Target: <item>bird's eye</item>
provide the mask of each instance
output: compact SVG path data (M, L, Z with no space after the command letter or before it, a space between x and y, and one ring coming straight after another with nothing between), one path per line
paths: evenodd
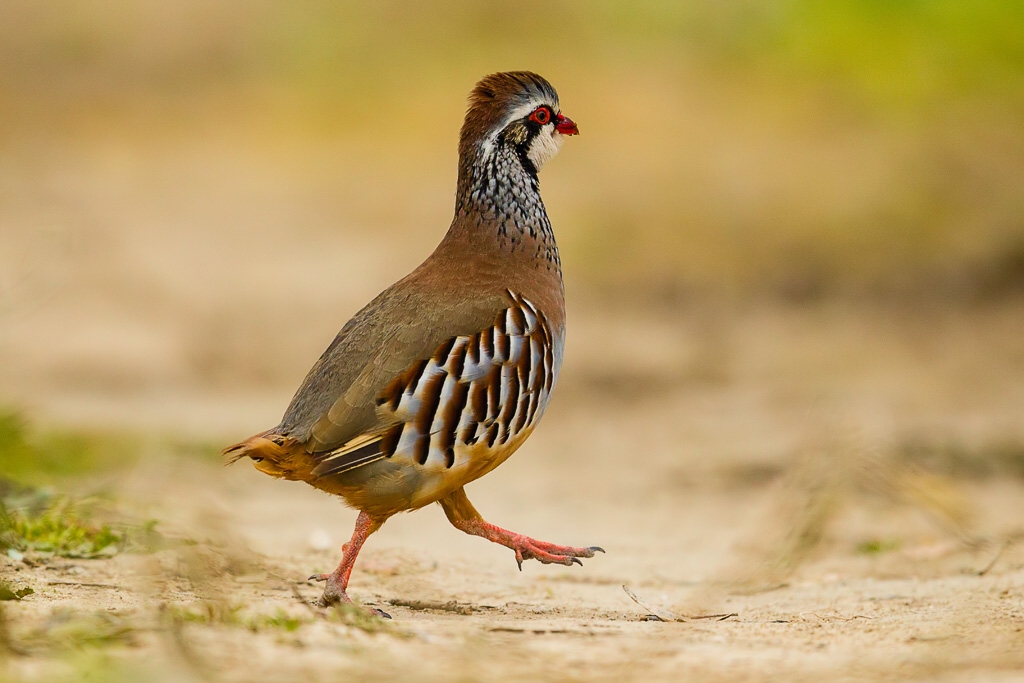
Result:
M551 119L551 111L546 107L541 106L530 115L529 119L534 122L543 125L547 124Z

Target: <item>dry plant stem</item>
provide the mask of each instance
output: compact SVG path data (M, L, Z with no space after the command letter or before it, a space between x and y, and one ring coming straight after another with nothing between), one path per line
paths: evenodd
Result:
M471 615L476 611L480 611L480 609L468 604L461 604L456 601L441 602L437 601L391 599L387 601L390 605L408 608L412 610L423 611L438 611L466 615Z
M1007 550L1024 536L1024 532L1020 533L1014 534L1002 544L990 562L984 568L977 572L977 576L984 576L990 572L995 566L999 560Z
M823 621L831 621L835 620L847 622L859 619L865 619L869 620L873 617L858 614L849 617L845 617L837 615L829 615L825 616L812 612L806 612L798 615L801 619L808 615Z
M739 616L737 612L727 613L696 615L685 615L679 616L669 610L662 607L656 607L643 600L633 591L627 586L623 584L622 588L627 595L636 603L642 607L659 620L666 622L674 621L677 622L684 622L690 620L713 619L720 621Z
M667 609L654 607L643 600L633 591L626 585L622 585L623 590L631 600L646 610L652 615L663 621L685 621L685 619L679 617Z
M90 587L120 590L121 587L110 584L87 582L63 581L47 581L47 585L60 585L69 586Z

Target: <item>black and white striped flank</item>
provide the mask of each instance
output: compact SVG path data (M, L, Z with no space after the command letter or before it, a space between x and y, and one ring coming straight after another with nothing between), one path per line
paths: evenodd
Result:
M400 458L431 469L452 468L484 449L499 449L536 423L547 404L555 379L555 340L547 317L532 302L509 291L510 306L499 314L491 327L470 336L455 336L440 346L430 358L418 361L391 382L377 399L378 410L392 425L380 434L363 436L328 454L313 472L319 476L338 474L383 458Z

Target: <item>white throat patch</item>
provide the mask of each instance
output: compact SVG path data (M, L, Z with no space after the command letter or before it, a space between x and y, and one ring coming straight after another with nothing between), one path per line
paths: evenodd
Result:
M552 158L556 155L564 141L564 136L555 130L554 121L544 125L531 143L527 156L538 172ZM496 137L512 122L525 117L541 105L545 105L551 108L557 114L559 109L557 100L550 101L538 99L519 106L510 112L501 123L494 128L491 132L481 143L481 150L485 156L489 156L493 151Z
M557 154L564 140L564 136L556 131L553 122L543 126L531 142L527 153L528 157L538 172L551 159Z

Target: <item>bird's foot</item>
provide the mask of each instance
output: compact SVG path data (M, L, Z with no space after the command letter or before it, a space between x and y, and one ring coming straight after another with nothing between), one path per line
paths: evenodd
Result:
M464 532L482 537L505 546L513 550L520 570L524 560L535 559L544 564L560 564L568 566L574 564L583 565L579 558L591 558L598 552L605 553L604 549L596 546L581 548L558 545L534 539L508 530L489 523L479 518L474 519L456 519L451 523Z
M330 574L313 574L307 579L310 581L325 582L324 592L314 605L321 608L327 608L338 605L354 605L339 577L335 572ZM389 614L380 609L363 607L366 611L375 616L388 619L392 618Z
M582 566L581 558L593 558L596 552L605 553L604 549L596 546L581 548L554 544L538 540L519 534L509 532L509 547L515 551L516 561L521 571L523 560L535 559L544 564L560 564L568 566L575 564Z

